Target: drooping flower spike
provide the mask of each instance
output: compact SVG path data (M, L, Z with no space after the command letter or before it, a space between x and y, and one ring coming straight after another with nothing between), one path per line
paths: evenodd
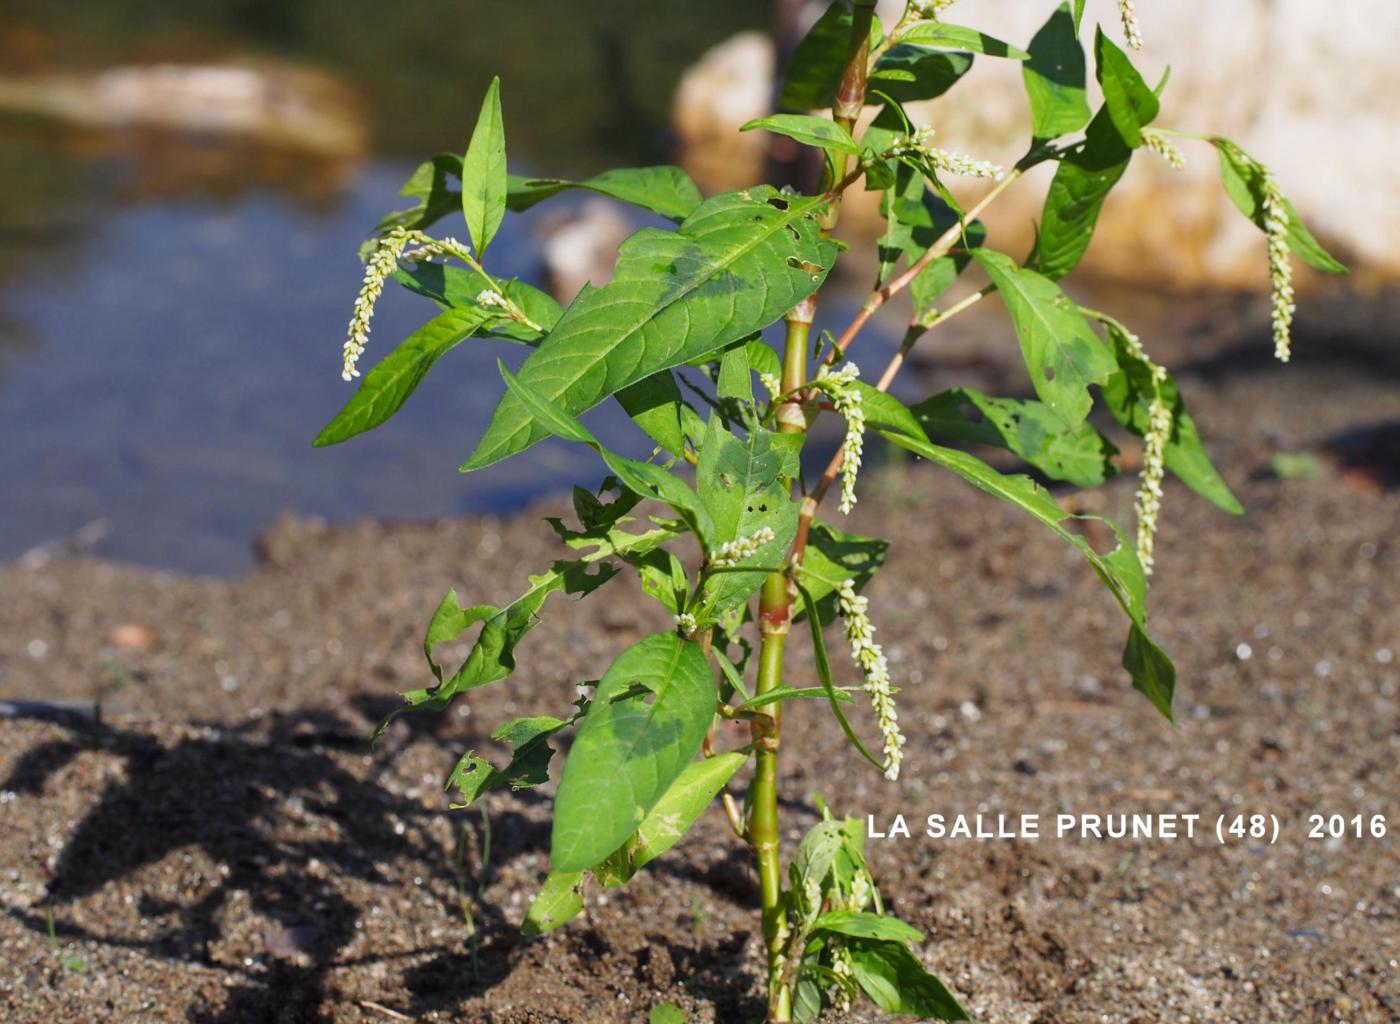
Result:
M870 698L881 731L885 776L892 781L898 778L905 736L900 732L887 660L880 645L873 640L875 629L868 616L868 599L856 593L854 580L846 580L837 588L838 610L843 620L845 633L853 659L865 677L863 688Z

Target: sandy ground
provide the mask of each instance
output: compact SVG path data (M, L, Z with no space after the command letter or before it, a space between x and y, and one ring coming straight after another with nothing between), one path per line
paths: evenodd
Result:
M1155 633L1177 658L1179 726L1169 728L1126 683L1117 662L1124 627L1109 597L1065 544L928 466L892 465L870 477L850 527L893 537L895 557L871 589L874 616L899 680L910 758L897 785L864 771L816 704L792 707L784 736L784 818L791 841L815 820L814 793L842 814L911 817L915 838L870 842L876 879L902 915L927 933L924 956L982 1021L1000 1024L1400 1021L1400 561L1394 436L1356 430L1400 419L1393 365L1323 358L1284 369L1219 350L1183 376L1190 404L1249 514L1236 521L1168 485L1153 598ZM583 605L552 599L512 682L488 687L448 715L401 719L374 755L364 738L400 689L424 684L419 632L445 588L504 603L553 549L537 508L516 519L341 528L288 519L261 541L262 567L240 581L206 580L72 558L0 569L0 699L101 702L100 722L42 708L0 722L0 1017L9 1022L94 1021L641 1021L652 1004L673 999L700 1021L739 1022L761 1016L753 872L713 809L692 837L621 891L591 899L585 918L543 940L521 940L516 927L546 866L548 803L538 792L490 798L489 835L481 813L448 812L439 782L458 754L514 713L557 711L624 646L664 621L628 584ZM1195 841L1055 839L938 841L916 835L925 814L1196 812L1204 823ZM1215 842L1217 815L1277 814L1279 839ZM1272 450L1319 451L1317 479L1281 479L1268 470ZM1363 815L1363 838L1309 839L1308 815ZM1128 519L1133 483L1124 478L1103 491L1102 511ZM810 657L797 642L790 680L810 678ZM937 378L943 385L981 371L970 363ZM1375 814L1391 823L1384 839L1368 834ZM1179 343L1177 366L1199 356Z

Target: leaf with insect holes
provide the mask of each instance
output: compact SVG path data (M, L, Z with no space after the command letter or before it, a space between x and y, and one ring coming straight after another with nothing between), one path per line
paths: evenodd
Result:
M1074 517L1064 511L1046 489L1027 476L1001 474L972 455L931 443L911 411L895 398L858 383L868 424L892 443L956 473L967 482L1036 518L1076 549L1090 563L1130 620L1130 634L1124 662L1136 687L1170 721L1176 671L1167 655L1146 632L1146 577L1133 545L1114 522L1104 519L1115 535L1119 545L1107 554L1099 554L1084 537L1067 529L1062 523Z
M462 206L470 235L479 257L484 257L487 248L500 226L506 210L507 178L505 139L500 97L500 78L494 76L482 104L479 116L463 160L462 171Z
M743 441L723 428L718 416L711 417L701 449L696 474L696 489L715 523L715 545L747 538L762 528L770 528L774 537L738 564L769 567L782 564L796 532L799 507L789 496L788 482L797 471L795 438L754 425ZM763 584L764 571L726 573L715 576L706 587L705 603L710 612L718 612L746 598Z
M716 712L717 688L702 647L671 632L651 635L623 651L603 676L565 763L556 799L551 842L551 862L556 872L587 870L621 847L697 753Z
M822 239L816 215L825 198L784 197L769 186L718 195L704 202L674 233L650 228L633 235L621 246L613 280L603 288L587 288L574 300L549 336L518 370L518 380L563 414L576 415L641 379L723 347L770 324L819 287L835 258L836 244ZM500 401L484 436L462 470L478 470L526 449L550 432L516 395L509 392Z
M452 804L453 810L468 807L484 793L508 785L513 790L532 788L548 781L548 767L554 752L547 740L571 722L548 716L515 718L494 731L491 738L512 747L513 757L505 769L497 769L487 760L470 751L462 756L448 777L447 787L456 787L460 801Z
M447 309L406 338L368 372L348 402L320 432L312 443L316 448L340 443L380 425L393 416L416 389L440 357L483 328L496 315L488 309L470 308Z
M1103 384L1117 369L1113 355L1093 331L1083 314L1054 282L1035 271L1021 267L1004 254L980 248L972 253L992 279L1012 318L1024 360L1037 396L1070 428L1086 419L1094 401L1088 387Z
M1068 4L1061 4L1032 40L1028 48L1031 58L1021 65L1024 83L1031 107L1034 138L1043 140L1055 138L1079 130L1089 121L1091 113L1086 96L1087 66L1085 57Z

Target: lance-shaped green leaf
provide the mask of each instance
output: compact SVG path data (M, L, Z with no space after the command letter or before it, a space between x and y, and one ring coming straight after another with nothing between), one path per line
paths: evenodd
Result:
M1038 401L990 397L971 388L953 388L910 408L929 438L995 446L1012 452L1053 479L1067 481L1083 488L1102 484L1114 471L1109 460L1118 450L1087 421L1068 429L1048 408Z
M642 868L674 846L691 828L718 793L748 760L748 755L740 752L728 752L690 763L656 803L636 831L622 846L593 868L594 875L604 888L612 888L626 883Z
M456 695L508 677L515 669L514 649L539 620L539 612L549 595L556 592L584 596L611 578L618 570L603 560L615 556L626 559L639 557L677 535L681 524L659 527L641 534L631 534L617 527L624 520L620 518L572 534L572 547L593 547L592 551L576 561L557 560L548 572L530 578L530 588L504 608L488 605L462 606L455 590L450 590L436 609L425 634L423 652L438 685L403 693L405 705L391 713L374 733L376 739L395 717L408 710L445 708ZM464 632L479 625L481 631L466 658L450 677L433 655L438 644L455 641Z
M1268 173L1266 168L1232 141L1216 135L1209 140L1216 146L1219 155L1223 187L1237 209L1262 231L1266 231L1263 201L1263 185ZM1325 250L1307 228L1291 202L1285 196L1284 207L1288 220L1287 240L1293 253L1315 269L1336 274L1346 273L1348 269Z
M815 214L825 198L783 197L769 186L718 195L705 202L673 233L650 228L634 234L621 246L613 280L604 288L584 290L568 308L549 336L519 369L519 380L565 414L579 414L642 378L719 349L770 324L819 287L835 258L836 244L822 240ZM462 469L475 471L526 449L550 432L513 392L502 397L484 437Z
M792 111L804 111L832 107L848 55L853 17L851 7L843 0L834 0L799 43L788 60L785 80L779 100L779 107ZM883 33L878 17L872 17L870 44L872 49L883 41Z
M702 201L700 192L688 175L678 167L667 165L614 169L581 181L549 178L532 178L510 174L507 207L513 211L521 212L565 190L585 190L632 204L679 222L689 216Z
M1105 106L1101 109L1087 128L1085 142L1062 159L1047 193L1037 245L1037 266L1041 273L1052 280L1063 278L1079 264L1091 241L1104 201L1126 171L1132 156L1132 149L1124 140Z
M505 365L498 361L498 369L507 385L508 394L518 400L527 413L548 432L567 440L585 444L598 453L609 468L625 487L643 497L655 498L668 504L683 518L707 547L714 542L714 524L703 502L681 479L660 466L623 457L607 449L574 417L568 415L509 372Z
M696 471L697 490L714 523L714 546L749 537L766 526L774 536L738 565L771 566L782 564L796 534L799 505L790 498L787 483L797 472L796 453L789 439L754 424L747 438L742 441L724 429L717 416L711 416ZM747 598L762 585L766 572L727 572L713 577L706 588L705 604L711 615Z
M1160 387L1163 399L1173 411L1174 425L1164 451L1164 465L1191 489L1224 511L1237 515L1243 514L1243 508L1212 464L1193 419L1187 411L1174 379L1169 374L1158 386L1154 381L1151 367L1142 359L1123 325L1110 318L1103 318L1120 368L1102 388L1105 404L1120 423L1139 437L1144 437L1149 427L1150 409L1156 387Z
M410 267L401 267L393 275L394 280L412 292L429 299L445 309L479 310L488 313L492 319L484 326L482 333L507 340L526 343L536 342L551 330L562 314L562 306L547 293L518 279L496 280L497 286L541 331L503 316L499 306L483 306L478 300L486 286L481 274L467 268L453 265L426 262Z
M395 227L423 230L449 214L461 209L460 191L449 186L449 179L461 179L462 157L454 153L441 153L418 166L398 194L418 200L414 206L387 214L380 222L372 234L376 237L386 234ZM371 240L365 243L361 250L362 259L366 258L375 243Z
M463 187L462 194L463 211L471 237L479 256L484 257L487 248L500 226L506 209L507 175L505 138L500 98L500 81L498 76L493 78L485 97L463 161L462 170Z
M1099 555L1084 537L1067 529L1062 523L1072 517L1061 508L1047 490L1025 475L1003 475L972 455L930 443L910 411L891 396L870 389L861 391L868 422L886 439L953 472L972 484L1039 520L1080 552L1107 586L1131 622L1125 662L1135 685L1169 721L1176 673L1168 656L1146 633L1146 578L1133 546L1116 524L1106 519L1119 541L1113 552Z
M1126 54L1104 34L1101 28L1096 28L1095 48L1097 77L1103 90L1106 109L1123 140L1133 149L1143 145L1142 129L1155 119L1160 109L1159 99L1143 79Z
M348 402L319 433L313 442L314 447L322 447L339 443L378 426L393 416L416 389L439 358L484 327L496 315L487 309L469 307L445 310L410 335L367 373Z
M857 983L869 998L886 1013L912 1015L920 1018L944 1021L964 1021L972 1019L939 979L926 970L916 955L901 941L850 938L845 944Z
M551 841L551 861L556 871L581 871L598 863L624 843L695 756L714 717L718 690L701 646L671 633L651 635L624 651L604 675L567 758L558 789Z
M1088 123L1091 113L1086 96L1087 65L1069 6L1066 2L1060 5L1029 44L1030 59L1022 64L1023 77L1032 112L1033 134L1036 139L1052 139L1078 130Z
M869 88L878 91L887 99L901 103L935 98L944 94L964 75L972 68L973 57L967 53L945 51L921 46L901 44L892 48L881 57L869 78Z
M902 942L921 942L924 938L924 933L906 923L890 916L861 911L828 911L820 916L812 926L814 931L827 931L854 937L891 940Z
M578 914L583 908L582 891L585 879L583 871L567 872L554 871L548 875L544 884L531 903L522 927L522 933L528 937L535 937L554 930Z
M804 114L778 114L752 120L741 126L741 132L759 128L791 138L801 143L828 151L859 155L860 150L847 128L827 118Z
M898 33L899 43L912 43L934 48L951 49L1024 61L1030 59L1030 53L978 30L937 20L926 20L913 23Z
M1103 383L1117 370L1113 355L1094 332L1079 309L1053 281L1035 271L1020 267L1005 254L979 248L973 252L996 286L1010 314L1033 386L1040 399L1070 428L1084 421L1094 402L1088 386Z
M813 599L823 625L830 623L837 615L836 590L847 580L853 581L856 591L860 591L884 563L889 549L889 542L883 539L846 533L820 520L814 520L811 526L801 565L802 579Z
M548 781L548 767L554 751L548 742L549 738L572 722L547 716L514 719L494 731L492 739L512 746L512 757L506 768L498 769L489 761L469 751L461 757L447 779L446 789L457 788L460 801L452 804L453 809L466 808L485 792L508 785L513 790L532 788Z

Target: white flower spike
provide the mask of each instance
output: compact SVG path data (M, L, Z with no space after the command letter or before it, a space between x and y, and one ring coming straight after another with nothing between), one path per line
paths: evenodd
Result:
M1285 199L1272 174L1265 171L1261 188L1265 233L1267 238L1271 285L1272 326L1276 358L1285 363L1291 358L1291 326L1296 310L1288 241L1289 219Z
M1137 18L1134 0L1118 0L1118 2L1124 35L1129 46L1134 49L1141 49L1143 42Z
M856 593L854 580L846 580L837 589L838 606L853 659L865 677L864 690L869 696L876 715L883 741L884 773L891 782L898 778L905 738L899 729L896 709L887 660L880 645L873 640L875 629L868 616L868 599Z
M715 552L710 565L715 568L726 568L733 567L751 557L775 538L774 531L768 527L762 527L750 535L722 544Z

